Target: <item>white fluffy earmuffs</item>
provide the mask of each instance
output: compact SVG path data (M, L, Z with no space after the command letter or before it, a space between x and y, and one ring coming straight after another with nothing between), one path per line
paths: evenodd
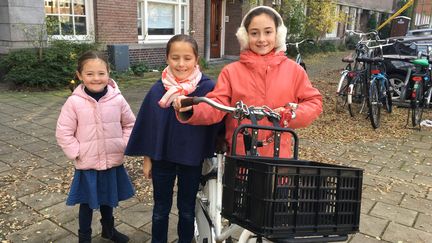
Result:
M270 10L274 12L277 17L280 21L280 25L278 26L277 27L276 31L277 33L275 47L275 52L283 51L284 53L286 50L286 41L287 29L283 22L282 18L278 12L272 8L267 6L260 6L253 8L244 16L240 26L238 30L237 31L236 35L240 45L240 51L247 50L249 49L249 43L248 34L246 29L244 25L244 22L246 18L249 14L257 9L261 8L265 8Z

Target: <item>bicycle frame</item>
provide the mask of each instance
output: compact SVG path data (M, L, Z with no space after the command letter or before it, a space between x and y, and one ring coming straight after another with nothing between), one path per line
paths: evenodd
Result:
M420 44L413 42L412 44L419 46L427 46L427 54L422 54L421 51L418 54L418 58L410 61L416 67L413 69L409 68L405 80L404 85L401 91L400 100L401 102L405 102L405 100L410 100L410 107L408 111L407 121L405 127L408 127L410 115L411 111L411 116L412 124L413 128L414 128L421 123L422 114L424 109L429 107L432 94L432 88L431 79L432 77L431 60L432 47L429 45ZM407 98L409 89L411 92ZM426 57L428 59L422 59L422 57ZM419 125L419 130L421 127Z
M365 78L366 69L362 70L360 70L356 72L355 77L351 78L350 82L348 85L347 104L349 105L353 104L353 96L356 95L357 95L356 90L355 91L357 85L361 85L361 82L365 82ZM359 112L361 114L364 108L364 106L365 102L363 100L361 108ZM360 95L365 95L361 93L364 91L363 90L359 90L361 91ZM366 83L363 84L367 87ZM364 97L367 98L367 97L368 96Z
M216 157L206 163L203 170L205 174L216 172L218 176L210 178L201 188L197 196L196 204L195 237L196 242L220 242L226 240L236 232L241 230L241 234L238 242L242 243L247 242L251 242L251 240L267 240L246 229L236 224L224 225L221 214L224 210L222 207L222 198L223 184L222 179L224 174L225 162L225 157L222 153L218 153ZM231 151L236 151L236 139L239 133L244 134L244 131L250 129L252 138L250 154L245 156L250 156L257 158L257 151L253 147L257 146L255 134L254 130L268 130L273 131L274 151L274 157L268 159L278 158L279 154L279 145L280 133L289 132L294 139L293 159L297 160L298 156L298 138L294 131L288 128L262 126L250 124L241 124L234 132ZM265 117L279 119L279 115L266 107L256 107L263 110L255 113L241 103L234 109L223 107L217 108L233 113L235 117L240 120L254 116L259 120ZM347 235L328 235L317 237L308 237L307 235L300 238L277 239L286 242L318 242L343 241L347 239ZM208 100L204 102L218 107L217 103L206 98L198 98ZM237 156L235 152L230 155L230 158ZM182 101L182 106L186 106Z
M205 184L197 194L195 213L195 242L220 242L226 240L237 231L242 230L239 242L245 242L255 234L235 224L225 227L222 224L222 218L221 214L222 210L222 182L224 171L224 154L217 152L216 159L206 160L210 165L206 172L211 173L216 170L216 178L211 178L205 182ZM243 103L238 104L237 110L231 107L223 107L214 101L204 98L200 98L211 105L227 112L232 112L234 117L241 120L245 117L239 113L244 113L248 115L253 115L265 117L271 117L277 119L281 118L278 114L271 111L268 107L256 108L255 113L252 114Z
M363 56L367 54L367 46L370 41L369 37L373 37L378 38L377 32L371 32L365 33L346 30L346 34L354 34L360 36L360 41L356 45L355 52L351 54L351 56L342 58L342 62L346 62L347 64L345 68L341 73L341 77L338 84L336 91L336 111L339 111L347 105L351 116L354 117L354 113L356 113L352 111L351 105L353 101L352 99L354 92L355 86L359 78L364 76L359 77L359 75L363 75L365 68L364 64L356 59ZM360 113L361 113L364 107L364 103L361 108Z
M300 52L299 45L305 42L307 42L312 44L316 43L311 39L304 39L298 42L290 43L285 44L288 45L286 46L290 45L295 47L297 53L296 58L295 60L297 64L301 65L306 72L306 64L304 63Z
M211 164L212 170L217 169L217 177L208 180L203 188L199 192L197 196L195 215L196 213L195 230L195 238L196 242L218 242L226 240L235 232L241 229L240 226L233 224L226 228L223 228L221 215L222 205L222 180L224 164L224 154L217 154L216 158L213 158Z

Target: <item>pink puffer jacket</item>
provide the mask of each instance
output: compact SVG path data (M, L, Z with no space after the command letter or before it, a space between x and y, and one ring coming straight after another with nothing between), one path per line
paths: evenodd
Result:
M86 94L82 84L78 86L63 106L57 123L56 134L57 141L69 159L74 159L75 169L89 170L87 169L104 170L123 164L124 151L135 121L135 117L128 104L120 92L115 82L110 80L107 93L98 102Z

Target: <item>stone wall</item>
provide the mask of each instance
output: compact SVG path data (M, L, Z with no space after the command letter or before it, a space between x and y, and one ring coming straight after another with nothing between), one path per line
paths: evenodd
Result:
M9 50L13 49L31 47L37 44L40 31L41 31L44 20L44 3L40 0L2 0L0 3L0 54L9 52ZM24 33L28 31L28 35Z

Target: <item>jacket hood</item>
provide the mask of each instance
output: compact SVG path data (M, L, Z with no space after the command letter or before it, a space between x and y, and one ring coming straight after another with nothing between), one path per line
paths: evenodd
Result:
M240 62L251 66L257 65L260 66L265 64L266 65L272 65L270 66L278 65L285 60L288 59L283 52L277 52L273 51L265 55L260 55L250 50L246 50L240 53Z
M240 26L238 30L237 31L236 35L240 45L240 51L249 50L249 40L247 30L244 25L244 22L247 16L254 11L260 8L264 8L270 10L275 13L275 14L280 21L280 25L276 28L277 33L275 47L275 52L285 52L286 50L286 43L287 29L283 22L282 18L278 12L272 8L267 6L260 6L253 8L244 16Z
M112 79L109 79L107 84L108 88L107 94L105 96L109 98L109 99L121 93L116 82ZM84 86L85 87L82 83L80 84L79 84L72 94L72 95L76 95L82 97L82 98L91 99L90 96L88 96L84 90Z

